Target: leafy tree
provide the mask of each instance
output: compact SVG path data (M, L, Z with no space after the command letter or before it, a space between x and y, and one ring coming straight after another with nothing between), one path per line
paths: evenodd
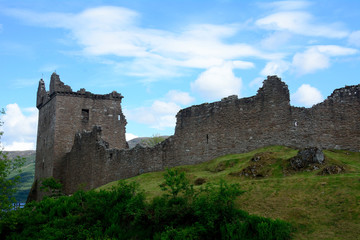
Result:
M50 197L54 197L55 198L63 195L62 190L63 186L59 181L52 177L48 178L42 179L42 186L39 188L43 191L48 192Z
M12 196L16 193L18 184L20 183L20 176L18 175L12 178L9 177L11 173L21 173L21 168L25 162L24 158L17 157L13 159L9 159L6 153L2 151L2 147L0 145L0 219L8 211L12 209L13 205L17 200ZM5 114L5 110L1 109L0 114ZM3 134L0 130L0 139ZM4 123L0 121L0 127Z
M189 181L186 177L184 172L180 172L176 169L166 169L166 173L164 175L164 181L160 186L160 188L164 191L169 191L171 196L175 199L177 197L179 193L188 194L193 192L193 187L194 186L190 185Z

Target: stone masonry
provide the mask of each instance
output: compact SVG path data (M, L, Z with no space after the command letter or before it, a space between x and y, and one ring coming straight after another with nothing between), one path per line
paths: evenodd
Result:
M99 124L95 121L88 124L88 128L83 128L73 121L81 121L80 117L73 119L62 119L48 114L59 110L59 105L40 106L37 158L36 172L43 165L44 154L51 154L43 168L43 175L37 173L37 177L52 175L60 179L64 185L65 193L71 194L81 186L86 189L91 189L116 180L132 177L143 173L162 170L166 167L200 163L227 154L240 153L271 145L282 145L298 148L313 147L332 149L346 149L360 152L360 84L335 90L326 100L310 108L302 108L290 106L288 86L276 76L269 76L254 97L238 99L236 95L225 98L218 102L208 103L190 107L179 111L174 135L152 148L145 148L138 146L132 149L126 149L124 139L126 119L121 115L123 131L118 130L109 132L109 128L114 130L113 125ZM45 94L41 80L38 92L38 102L51 97ZM72 114L78 114L84 109L92 109L79 106L74 101L71 107L78 110L71 110ZM65 132L68 137L59 142L53 132ZM114 146L112 139L118 137L123 146ZM55 130L50 125L56 121L61 122ZM72 131L68 131L68 125L75 125ZM62 97L66 99L70 98L71 94ZM68 88L64 86L59 83L59 88ZM43 107L47 107L46 111L41 112ZM41 139L47 139L43 144Z
M127 145L125 137L125 133L126 119L122 112L121 103L123 96L115 91L109 94L103 95L98 95L87 92L84 88L76 92L62 82L57 74L53 73L51 77L50 86L50 90L46 92L44 81L41 79L39 83L36 106L39 110L39 115L35 173L35 181L30 194L30 199L39 199L43 197L39 191L39 181L43 178L53 177L63 182L65 181L64 164L64 157L66 153L70 151L74 142L75 134L80 131L91 130L94 125L102 127L103 137L111 148L126 149Z

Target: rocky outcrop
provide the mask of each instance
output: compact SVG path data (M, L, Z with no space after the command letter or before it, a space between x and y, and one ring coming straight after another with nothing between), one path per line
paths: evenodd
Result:
M250 165L244 168L239 172L233 172L228 175L232 176L236 176L241 177L241 176L253 178L259 178L268 177L272 175L272 170L270 166L276 162L276 160L274 157L274 153L270 152L261 152L263 153L258 153L253 156L250 161Z
M295 170L301 170L305 168L310 167L313 165L320 165L324 163L325 159L324 155L321 149L320 149L316 147L311 147L300 150L296 156L290 159L290 163L292 168Z

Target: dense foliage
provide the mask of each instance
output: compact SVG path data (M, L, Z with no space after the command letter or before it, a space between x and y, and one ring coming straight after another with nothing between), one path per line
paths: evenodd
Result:
M34 202L27 204L25 208L12 211L4 218L0 220L0 239L6 239L290 239L291 226L285 222L251 215L235 208L234 203L235 198L242 193L238 185L230 185L223 181L216 185L207 185L199 190L194 190L193 186L189 184L184 174L174 170L167 170L162 188L165 194L150 201L146 201L144 193L140 191L135 183L129 184L122 180L110 191L79 191L71 196L48 197L40 202Z
M15 200L14 195L17 191L17 187L20 182L20 176L18 175L12 178L9 177L10 174L17 171L20 173L20 169L23 164L24 159L17 157L14 159L9 159L6 153L5 153L0 150L0 219L4 211L7 211L13 208L13 204L17 201Z
M44 192L46 192L48 196L53 197L58 197L63 195L62 192L62 184L54 178L52 177L48 178L42 179L41 184L43 185L39 188Z
M20 173L20 169L23 164L25 160L23 158L17 157L13 159L8 158L7 154L2 151L1 144L0 146L0 220L5 213L13 208L13 204L17 201L16 200L13 195L16 193L18 184L20 183L20 176L15 176L17 177L10 178L10 174L15 172ZM0 114L5 114L4 109L0 110ZM3 134L0 130L0 139ZM0 119L0 127L3 125Z

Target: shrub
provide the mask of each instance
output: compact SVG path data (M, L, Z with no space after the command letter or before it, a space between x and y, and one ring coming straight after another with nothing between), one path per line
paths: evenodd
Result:
M143 192L138 190L138 186L134 183L129 184L124 181L119 181L118 185L110 191L79 191L71 196L62 196L55 198L46 198L40 202L34 202L27 204L24 208L13 211L4 219L0 219L0 239L7 239L289 239L291 231L290 225L285 222L251 215L235 208L234 203L235 198L243 193L238 186L221 181L217 184L207 184L196 192L184 174L174 170L167 170L164 176L163 195L147 202Z

